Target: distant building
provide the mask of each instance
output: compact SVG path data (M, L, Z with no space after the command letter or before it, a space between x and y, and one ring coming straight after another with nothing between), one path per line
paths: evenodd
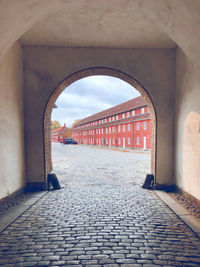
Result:
M116 106L93 115L82 120L72 128L72 136L79 144L94 145L109 147L131 148L134 149L151 149L151 126L150 115L149 110L144 99L140 96Z
M65 124L63 125L65 126L52 130L51 131L51 142L60 142L64 137L67 130L67 128Z

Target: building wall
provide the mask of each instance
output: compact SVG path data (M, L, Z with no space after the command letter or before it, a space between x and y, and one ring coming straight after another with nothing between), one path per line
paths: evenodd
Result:
M136 79L148 92L154 104L157 115L157 162L156 166L157 170L157 183L173 183L173 129L174 123L173 119L174 95L174 50L168 49L104 49L98 48L94 49L86 48L42 47L29 46L24 48L24 62L25 66L24 70L25 94L25 123L27 131L26 140L27 170L29 181L44 181L44 147L43 122L44 110L48 100L58 84L69 76L77 71L96 66L101 66L120 70Z
M23 78L22 69L22 51L21 47L19 43L15 43L15 44L9 51L0 65L0 97L1 101L0 110L0 180L0 199L5 197L24 186L25 184L24 143L24 132L23 109L23 95L22 82Z
M132 110L124 113L115 115L107 118L101 118L100 120L84 124L73 128L73 138L80 144L95 145L109 147L113 147L141 149L151 149L151 125L148 110L146 106L144 109L144 115L140 115L142 114L141 108L138 108L132 112ZM145 122L146 127L143 126ZM146 143L144 140L145 137Z
M178 48L176 55L176 96L175 111L176 117L175 140L175 177L177 185L182 189L199 200L200 200L200 154L200 91L199 86L198 79L195 75L193 70L193 66L182 51Z

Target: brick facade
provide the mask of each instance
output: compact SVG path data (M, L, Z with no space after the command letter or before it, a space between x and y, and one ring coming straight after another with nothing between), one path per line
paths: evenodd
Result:
M110 147L130 148L135 149L151 149L151 123L149 110L146 103L142 97L138 97L121 104L106 110L93 115L84 119L74 126L72 132L72 136L79 144L94 145Z
M51 142L60 142L62 140L67 129L64 123L64 126L57 129L51 130Z

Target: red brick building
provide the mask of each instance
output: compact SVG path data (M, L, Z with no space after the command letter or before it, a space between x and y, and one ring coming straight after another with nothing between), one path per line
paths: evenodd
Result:
M84 119L80 121L77 125L73 127L72 132L72 137L80 144L94 145L112 147L128 148L137 149L151 149L151 127L150 114L148 108L144 99L140 96L111 108L98 113Z
M60 142L63 138L65 134L67 129L64 123L64 126L53 130L51 130L51 142Z

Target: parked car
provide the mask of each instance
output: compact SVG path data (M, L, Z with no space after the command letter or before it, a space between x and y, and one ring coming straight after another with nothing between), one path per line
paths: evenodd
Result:
M60 142L63 144L78 144L78 141L77 143L74 139L73 141L73 138L66 138Z

